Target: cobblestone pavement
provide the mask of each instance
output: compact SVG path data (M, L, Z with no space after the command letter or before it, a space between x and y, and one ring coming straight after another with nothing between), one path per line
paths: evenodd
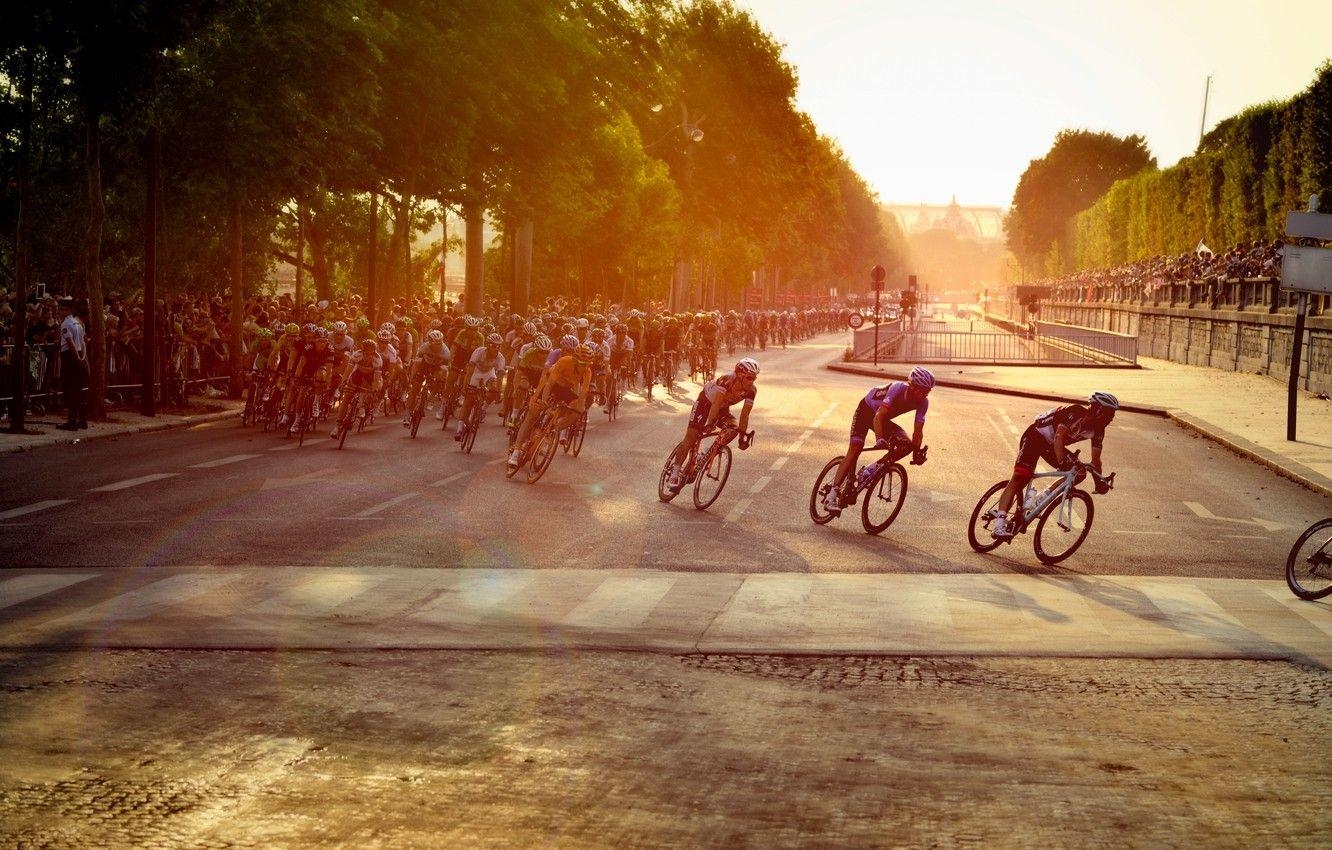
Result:
M1197 846L1328 847L1332 840L1332 673L1279 662L920 657L916 658L462 652L299 653L108 651L0 654L0 847L270 847L344 845L379 847Z

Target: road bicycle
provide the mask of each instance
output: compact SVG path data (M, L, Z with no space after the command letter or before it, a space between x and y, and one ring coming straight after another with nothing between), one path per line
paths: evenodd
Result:
M466 392L475 393L477 397L473 400L469 414L462 424L463 429L458 450L470 454L480 427L485 418L487 406L495 401L495 391L492 382L487 381L485 387L469 388Z
M519 448L519 460L516 465L506 464L505 475L511 479L526 467L526 482L532 484L539 480L548 468L559 447L559 432L553 425L564 413L573 412L571 408L565 405L552 404L543 408L529 438L524 445Z
M353 427L359 432L363 430L368 421L373 421L373 416L366 407L365 401L368 390L363 388L344 389L343 408L338 420L337 430L332 434L338 441L338 449L343 448L347 437Z
M732 463L732 453L728 444L740 432L734 427L727 426L713 429L703 433L691 449L688 458L681 468L681 488L675 489L669 485L674 457L683 443L678 444L666 458L659 478L658 495L660 501L670 503L685 486L693 485L693 505L698 510L704 510L711 506L720 495L728 479ZM742 450L751 445L755 431L751 430L740 436ZM698 446L710 436L716 436L707 451L699 455Z
M1033 543L1035 553L1040 561L1047 565L1057 564L1074 554L1088 536L1094 517L1094 504L1091 494L1075 486L1084 471L1092 476L1098 494L1107 493L1113 488L1115 473L1103 476L1078 459L1078 452L1071 452L1069 469L1035 474L1032 479L1045 478L1058 479L1040 493L1031 484L1015 503L1009 519L1011 534L994 540L989 530L996 517L999 500L1009 481L1005 480L992 485L979 500L972 512L968 527L968 539L973 550L982 553L988 552L1024 533L1032 523L1036 523Z
M565 452L577 457L581 451L588 426L588 413L586 407L576 422L566 428L561 436L561 443Z
M861 521L865 532L872 535L880 534L893 523L902 510L908 490L908 475L905 467L898 462L889 460L894 451L902 448L901 443L895 442L884 446L876 445L871 450L884 450L884 454L873 462L862 466L853 478L849 476L839 495L840 509L835 511L825 508L825 500L845 456L835 457L828 462L818 476L810 493L809 510L812 521L823 526L839 515L842 509L853 505L865 494L861 506ZM923 446L918 459L912 461L918 465L924 463L929 446Z
M1332 594L1332 517L1314 523L1301 534L1292 547L1286 562L1286 580L1291 591L1298 597L1305 600L1317 600Z
M432 374L427 380L424 387L418 388L416 402L411 412L409 420L410 434L412 438L416 437L421 423L424 419L425 413L429 406L428 401L439 397L442 389L441 380L437 374Z

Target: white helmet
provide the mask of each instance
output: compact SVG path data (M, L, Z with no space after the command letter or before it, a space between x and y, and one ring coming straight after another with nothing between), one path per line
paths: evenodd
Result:
M469 314L464 317L464 323L466 327L472 328L479 327L482 321L477 317L473 316Z
M739 375L746 375L756 377L760 371L759 364L753 358L745 357L738 362L734 369L735 373Z
M382 327L377 334L377 338L381 341L388 342L393 340L393 334L391 330Z
M1098 391L1092 393L1088 399L1089 403L1097 404L1104 408L1114 411L1119 410L1119 402L1115 396L1107 392L1102 391Z
M929 390L935 386L935 378L929 370L919 366L912 368L908 376L908 383L913 386Z
M343 321L337 321L333 323L332 329L334 333L345 333L347 330L347 324Z
M444 340L444 335L439 329L431 329L426 336L427 340L432 343L442 343Z

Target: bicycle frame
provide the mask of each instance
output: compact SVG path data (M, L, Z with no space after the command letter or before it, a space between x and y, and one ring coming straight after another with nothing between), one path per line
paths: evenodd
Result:
M1054 520L1065 530L1071 529L1072 515L1071 501L1067 498L1074 485L1080 464L1068 470L1032 474L1031 481L1040 478L1060 478L1059 482L1042 491L1031 506L1021 505L1021 529L1023 533L1031 521L1040 516L1047 506L1056 498L1062 499L1059 509L1059 514ZM1024 494L1020 492L1014 497L1021 500Z

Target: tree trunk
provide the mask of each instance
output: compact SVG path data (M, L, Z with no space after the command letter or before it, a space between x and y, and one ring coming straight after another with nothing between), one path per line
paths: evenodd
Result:
M441 217L441 226L442 230L440 263L441 263L439 283L439 303L443 307L447 291L447 262L449 254L448 239L448 208L444 205Z
M305 238L304 215L301 204L298 200L295 205L297 228L295 275L294 290L294 301L298 307L303 304L304 252L304 246Z
M144 308L142 346L140 361L141 375L141 414L151 417L155 415L156 380L156 349L157 249L158 235L157 212L161 149L159 127L155 120L149 129L145 145L146 173L145 223L144 230Z
M89 218L83 246L84 284L89 310L88 346L89 390L85 401L88 418L95 421L105 421L106 377L105 371L106 353L106 337L100 269L100 253L105 213L100 164L100 112L89 108L86 115L86 163Z
M321 191L316 193L316 199L306 212L304 234L309 247L311 271L317 300L331 299L331 274L327 243L328 239L324 221L324 213Z
M367 296L365 309L372 330L377 327L378 311L377 301L378 297L376 274L376 267L378 247L378 194L372 189L370 199L370 206L367 267Z
M18 168L18 200L15 239L15 309L13 321L13 342L11 370L11 382L13 393L10 409L10 433L26 433L26 410L28 367L26 340L27 323L26 318L28 276L29 277L27 220L28 216L29 170L31 139L33 76L35 72L35 51L28 45L22 89L22 121Z
M482 310L484 279L484 210L475 205L464 208L466 226L466 278L464 308L465 312L474 315L480 315Z
M530 216L524 216L518 225L515 248L514 269L513 311L522 314L526 313L531 294L532 255L534 236L534 222Z
M235 195L232 200L231 217L231 267L230 271L231 293L230 338L230 394L233 399L241 397L242 325L244 316L243 255L243 210L241 198Z

